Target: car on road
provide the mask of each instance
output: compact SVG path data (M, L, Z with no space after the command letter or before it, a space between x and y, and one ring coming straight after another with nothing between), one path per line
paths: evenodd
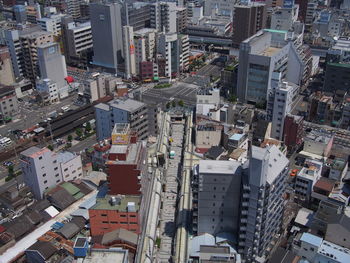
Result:
M5 161L4 163L3 161L3 166L7 167L12 166L15 164L11 161Z

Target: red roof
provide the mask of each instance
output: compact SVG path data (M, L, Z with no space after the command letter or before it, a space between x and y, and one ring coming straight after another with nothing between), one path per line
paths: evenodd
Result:
M0 225L0 233L4 232L6 230L4 226Z

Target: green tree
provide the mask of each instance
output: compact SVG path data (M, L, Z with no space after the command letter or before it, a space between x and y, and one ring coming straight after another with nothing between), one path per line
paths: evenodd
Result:
M81 128L77 128L75 132L78 137L81 137L82 136L82 132Z
M166 109L169 109L170 107L170 102L166 103Z
M69 143L70 142L74 139L73 138L72 135L68 135L67 139Z
M184 101L183 100L179 100L178 103L179 106L182 107L184 106Z
M172 102L172 107L176 107L176 103L174 99Z
M87 132L90 132L92 129L90 122L87 122L85 129Z
M237 97L235 95L231 95L229 99L229 101L233 103L237 102Z
M47 148L52 151L53 151L54 147L52 145L48 145Z
M9 176L13 176L14 174L14 167L15 166L12 165L8 166L8 172Z

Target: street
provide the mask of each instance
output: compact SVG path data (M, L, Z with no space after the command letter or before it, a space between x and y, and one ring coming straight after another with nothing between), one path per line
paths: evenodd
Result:
M68 149L68 151L73 152L79 153L79 152L83 151L87 148L91 147L92 145L96 143L96 135L93 135L89 137L82 141L78 141L78 143L73 145L73 146Z
M77 109L77 106L73 105L74 100L76 99L77 95L73 95L67 98L66 98L59 102L49 105L43 107L35 106L30 105L28 102L23 101L19 102L19 113L16 119L9 123L0 126L0 135L4 136L8 135L9 131L19 130L23 130L31 127L38 123L43 121L48 118L47 114L54 111L60 111L62 106L68 106L72 109Z

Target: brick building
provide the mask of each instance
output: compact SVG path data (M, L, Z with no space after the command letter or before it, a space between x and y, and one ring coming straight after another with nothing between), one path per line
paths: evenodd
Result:
M103 235L114 230L119 229L125 229L135 233L140 233L139 216L139 212L141 200L140 196L125 195L109 196L108 195L104 197L96 199L96 204L89 209L90 227L91 234L93 237L96 236Z
M300 116L288 115L285 117L284 126L284 133L283 137L285 145L290 149L288 150L293 149L302 143L303 139L303 117Z

